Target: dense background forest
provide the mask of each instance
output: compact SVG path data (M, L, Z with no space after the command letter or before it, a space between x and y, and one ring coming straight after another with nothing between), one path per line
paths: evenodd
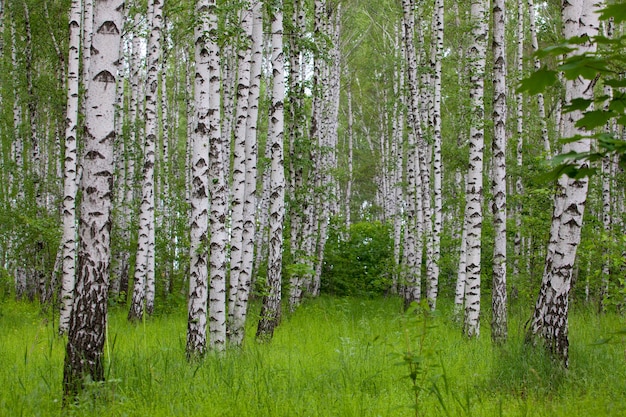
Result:
M100 0L0 0L0 300L15 309L23 302L38 302L57 334L69 334L66 373L81 299L92 286L84 261L89 239L82 237L92 197L92 155L90 109L112 94L111 179L102 201L111 201L103 228L107 230L102 306L89 309L103 313L103 335L109 306L134 323L187 311L187 359L241 345L254 329L258 340L271 339L278 324L321 295L399 299L405 308L425 317L442 309L458 333L472 340L485 332L496 345L507 343L509 320L523 321L528 340L539 334L567 368L569 304L600 314L622 313L625 301L626 237L624 160L616 150L624 136L623 25L625 6L618 2L598 19L599 4L583 0L575 13L557 1L369 1L129 1L119 11L120 24L98 23ZM120 54L113 69L89 75L105 53ZM90 371L102 368L102 349ZM93 94L94 82L103 82L103 93ZM98 41L106 34L115 35L116 43ZM552 157L569 152L570 159Z

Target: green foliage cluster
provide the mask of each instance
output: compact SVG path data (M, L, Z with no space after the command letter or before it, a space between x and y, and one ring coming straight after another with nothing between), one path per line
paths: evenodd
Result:
M581 111L584 115L575 123L578 128L585 130L587 134L563 139L565 143L587 138L594 139L598 147L589 152L579 153L574 151L556 156L553 160L556 167L549 176L557 178L563 173L575 179L596 173L595 167L581 166L582 162L594 162L615 154L621 167L626 169L626 143L617 132L626 128L626 94L622 90L626 85L623 75L626 70L626 55L624 51L626 44L626 34L615 36L578 37L565 40L558 44L549 46L536 52L536 56L541 59L552 58L558 59L564 55L577 50L578 46L591 42L597 46L596 52L571 55L561 59L559 65L553 69L544 66L522 81L518 90L534 94L545 92L547 88L559 82L559 72L568 80L583 79L590 81L590 88L595 88L596 93L593 99L575 98L563 108L565 112ZM600 13L600 20L607 24L611 21L616 25L626 21L624 3L606 6ZM599 87L609 87L611 92L601 91ZM600 131L603 126L609 128Z
M166 316L159 316L138 327L127 322L125 309L112 308L105 351L106 382L91 384L78 401L63 410L61 402L62 369L65 341L56 334L54 322L42 316L37 305L10 301L0 304L0 386L0 415L5 416L239 416L415 416L413 374L418 382L420 416L569 416L573 415L616 416L626 414L626 393L623 388L626 375L622 335L616 335L615 343L594 344L597 340L623 327L623 321L618 315L608 314L601 319L592 312L574 310L571 318L572 344L571 348L572 366L567 372L556 373L554 363L539 350L528 351L523 342L523 323L527 313L511 316L511 343L504 349L493 350L488 335L471 343L464 339L447 312L451 306L442 303L440 315L411 317L402 311L401 300L394 298L336 298L322 297L306 303L295 314L288 317L277 331L272 344L256 344L252 330L242 349L208 356L201 362L187 363L184 352L186 313L182 307ZM251 314L258 314L259 306L253 304ZM409 363L420 372L409 371Z
M393 244L390 225L376 221L372 222L360 222L351 225L349 232L344 226L332 228L326 245L325 256L325 263L321 279L321 287L324 292L339 296L362 295L379 295L388 290L391 283L393 268Z

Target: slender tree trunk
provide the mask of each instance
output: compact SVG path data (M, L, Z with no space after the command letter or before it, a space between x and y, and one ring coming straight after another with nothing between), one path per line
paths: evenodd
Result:
M506 56L505 33L505 17L506 13L504 0L495 0L493 4L493 83L494 87L493 106L494 134L492 144L492 208L494 227L494 236L492 300L492 308L491 339L497 344L505 342L507 338L507 300L506 275L507 253L506 224L507 220L506 159L506 126L507 110L506 99L507 95L506 86Z
M554 208L543 277L541 286L527 335L528 341L534 341L539 337L544 341L547 349L567 367L569 362L568 351L568 319L569 295L577 249L579 245L588 188L588 178L574 179L563 176L558 181L554 201ZM597 11L601 3L594 0L564 0L562 11L564 26L564 37L569 38L576 37L582 39L592 38L598 34L599 21ZM592 81L579 78L565 81L565 103L571 103L573 99L581 98L589 100L593 97ZM585 136L586 132L575 125L582 116L582 110L575 110L564 115L564 137L569 138L579 135ZM583 153L590 151L590 139L581 139L564 145L562 153L575 152ZM569 56L595 52L595 43L586 42L581 44Z
M415 301L419 302L421 298L421 281L422 247L424 226L423 189L424 169L422 165L425 161L425 157L420 154L424 151L419 102L419 92L417 74L417 60L414 41L415 33L415 6L412 0L402 0L403 12L404 40L407 65L407 76L409 85L408 112L408 119L410 128L408 145L407 168L407 197L408 201L407 210L407 241L408 245L405 249L405 254L407 273L404 292L404 300L405 308Z
M271 339L275 328L279 324L281 316L281 293L283 237L284 203L285 185L283 141L284 133L284 102L285 92L284 69L283 40L283 21L282 2L277 2L274 7L271 23L272 55L272 103L270 111L270 132L268 140L271 140L270 208L269 224L270 230L267 280L268 292L264 299L257 331L257 338L264 339Z
M602 205L602 220L604 236L603 243L602 265L601 274L601 287L599 297L598 309L600 313L606 313L606 302L609 295L609 283L611 272L611 264L612 250L610 246L614 239L612 227L612 213L611 208L613 189L612 183L614 178L612 171L611 157L607 157L602 158L601 167ZM613 37L613 21L610 20L603 23L603 35L609 39ZM610 121L604 129L609 132L617 132L617 126L615 121ZM604 90L605 95L613 97L613 89L605 85Z
M232 327L233 318L239 285L239 279L243 246L243 237L246 164L246 129L249 105L250 74L252 54L252 35L253 19L252 5L250 4L240 11L240 25L242 32L242 47L237 51L238 61L237 73L236 104L234 138L232 180L231 217L230 262L229 307L228 311L229 327ZM231 334L233 329L229 329L229 338Z
M210 0L199 0L196 4L197 25L194 32L196 69L195 70L194 105L195 114L193 118L195 125L192 136L191 155L191 164L192 174L190 196L190 270L188 308L187 339L186 348L188 360L202 355L206 352L207 337L206 333L209 283L208 268L209 166L209 152L210 128L213 121L209 117L209 83L211 75L209 68L209 50L212 46L208 34L211 27L210 14L214 13L215 3Z
M479 319L480 311L481 268L481 249L483 186L484 117L484 88L486 57L486 47L488 35L488 16L485 0L472 0L471 7L471 14L473 43L468 53L470 73L470 121L469 168L467 180L465 219L465 226L467 230L467 270L465 290L465 310L464 333L469 338L479 337L480 325Z
M546 158L551 158L551 146L547 126L547 121L545 109L545 102L543 93L539 93L537 96L537 101L542 140L544 147ZM535 9L533 0L527 0L528 7L529 23L529 27L532 49L536 52L539 48L537 36L536 23ZM533 61L535 70L539 70L541 66L540 60L534 56Z
M347 113L347 145L348 151L347 162L348 166L346 190L344 203L345 223L346 231L350 232L351 220L351 203L352 195L353 173L353 155L354 133L354 119L352 109L352 95L351 88L349 85L346 92L347 94L347 104L348 108Z
M292 26L294 32L289 36L291 53L290 58L289 99L290 118L289 139L290 202L291 251L294 258L294 264L307 268L308 261L305 257L308 238L305 233L307 229L308 201L311 197L305 191L307 186L304 179L305 173L303 162L303 156L306 150L304 110L303 66L301 46L297 39L303 36L305 29L305 12L303 0L296 0L293 5ZM292 313L300 303L307 274L303 267L298 272L294 272L290 280L289 308Z
M524 97L521 92L516 94L516 166L519 172L515 179L515 189L517 201L515 209L515 220L516 230L514 240L514 252L515 258L513 264L513 274L515 277L519 276L520 270L519 264L522 256L522 236L521 232L522 226L522 207L523 185L521 171L523 164L523 149L524 131L523 127L524 119L524 114L523 105ZM517 19L517 54L516 58L517 78L518 84L523 78L524 40L524 0L518 0Z
M434 74L433 115L433 128L434 134L433 151L433 187L434 205L433 210L432 249L431 264L429 268L429 277L428 298L431 309L435 309L438 292L439 274L440 246L443 219L442 182L442 157L441 153L442 139L441 102L441 87L444 31L444 4L443 0L436 0L433 19L435 32L434 36L436 40L435 45L435 56L433 64Z
M70 321L63 378L64 398L69 400L77 394L88 380L101 381L105 378L103 360L107 321L107 301L110 258L110 239L113 174L113 152L115 136L114 117L119 39L121 32L123 16L123 2L119 1L97 2L94 14L93 58L88 74L89 89L86 96L85 149L81 185L82 195L79 232L78 271L73 309Z
M243 215L244 219L241 248L242 252L236 299L234 307L233 325L231 331L231 341L235 346L243 343L249 296L252 283L252 278L254 263L254 248L256 229L256 218L257 146L257 130L261 84L262 47L263 37L263 15L262 0L257 0L252 6L252 60L250 70L250 84L246 125L245 153L246 157L245 176L245 191L243 205Z
M209 149L209 191L211 200L209 220L210 227L209 258L210 273L209 286L209 327L210 337L209 346L216 351L221 351L225 348L226 330L226 248L228 237L226 226L228 191L226 185L224 161L224 147L220 124L221 94L221 85L219 47L217 43L217 5L215 0L209 0L207 5L209 12L208 31L209 37L205 52L208 53L208 94L209 98L208 117Z
M59 333L64 334L68 331L73 298L76 270L76 213L75 209L77 189L77 132L79 97L79 83L80 49L82 0L73 0L71 4L69 24L69 47L68 66L67 99L64 168L63 228L62 259L61 309L59 323Z
M149 5L151 21L151 30L148 42L148 69L146 83L145 112L145 132L143 174L142 185L142 197L140 207L138 245L135 270L133 295L128 317L130 321L139 320L143 317L144 312L150 315L154 310L155 280L155 178L154 172L156 149L156 141L158 134L158 113L157 109L158 97L158 76L159 62L161 55L161 32L163 20L163 0L150 0Z

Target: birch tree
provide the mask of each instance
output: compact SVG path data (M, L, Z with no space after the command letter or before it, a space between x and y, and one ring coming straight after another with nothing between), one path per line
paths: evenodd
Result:
M209 283L208 276L208 228L209 206L209 142L210 125L213 120L209 118L209 86L211 74L209 70L209 50L212 46L208 36L211 28L211 13L214 13L215 3L210 0L198 0L196 7L198 22L194 30L195 56L194 115L195 127L192 135L191 156L192 175L190 195L190 271L188 305L187 339L186 348L188 358L200 357L206 352L207 337L206 333Z
M547 349L567 367L569 362L568 350L569 346L568 327L569 294L571 287L572 276L577 250L580 240L589 182L587 177L575 179L563 176L558 179L554 201L554 208L542 281L534 312L528 329L527 340L535 341L539 338L544 340ZM567 55L570 57L596 51L596 44L589 40L598 35L599 23L597 11L602 4L595 0L563 0L562 7L563 33L565 38L578 40L577 47ZM565 80L565 103L569 104L576 99L593 99L593 80L587 80L581 77ZM576 126L576 122L582 118L583 110L574 110L563 115L563 133L566 138L572 138L578 135L585 136L586 130ZM582 153L590 151L590 139L584 138L564 144L562 153L575 152Z
M538 112L541 130L541 135L545 153L547 158L551 158L551 146L548 133L546 114L545 107L545 102L543 93L538 93L537 98ZM531 45L534 52L538 51L539 47L537 35L536 22L536 17L534 0L527 0L529 21L529 28ZM533 58L534 69L539 70L541 65L540 60L536 57Z
M210 0L206 5L208 9L208 24L205 28L209 38L205 48L208 55L208 106L207 111L209 150L209 193L211 200L209 219L209 265L210 269L209 286L209 346L216 351L220 351L225 348L226 336L226 248L228 236L226 225L228 193L224 171L224 147L220 124L221 92L220 62L219 49L217 42L218 30L217 7L216 0Z
M281 295L284 207L285 184L283 143L284 131L284 103L285 91L284 68L283 39L283 20L282 1L278 0L273 3L271 21L272 65L272 102L269 115L270 121L270 131L268 140L271 141L270 206L269 227L269 248L267 282L268 292L264 299L257 331L257 339L271 339L275 328L279 323L281 316Z
M252 53L250 69L250 84L248 100L248 108L246 120L245 137L245 189L243 205L243 228L241 248L241 262L233 315L233 322L230 330L231 342L235 345L241 345L243 342L249 295L251 286L254 262L254 249L256 226L256 199L257 163L257 129L259 109L259 100L261 88L261 78L263 31L263 14L262 1L258 0L254 2L251 9L252 17Z
M442 185L442 157L441 153L442 141L441 91L442 65L444 42L444 0L436 0L433 15L435 45L431 65L433 69L433 84L434 89L433 96L433 131L434 135L433 148L433 210L432 250L431 265L428 269L429 273L428 301L431 309L435 309L438 292L440 250L440 246L443 218Z
M248 115L252 46L253 11L251 3L240 11L241 45L237 54L237 79L235 120L233 155L231 213L230 264L229 297L229 305L228 314L230 323L232 323L239 285L239 279L243 246L243 237L246 161L246 128Z
M486 4L485 0L472 0L471 5L472 38L473 42L469 50L468 55L470 74L470 122L469 167L467 180L465 222L467 245L466 259L465 310L464 333L469 338L478 337L480 332L480 324L479 320L480 310L481 266L481 249L483 186L484 117L484 88L486 57L486 47L488 35L488 30Z
M68 329L72 305L76 271L76 213L75 209L77 189L77 132L79 97L79 85L80 49L82 0L73 0L70 7L69 30L69 38L67 96L64 169L63 224L62 251L61 308L59 323L59 333L66 333Z
M420 116L419 99L419 91L417 75L417 59L414 41L415 33L415 21L414 10L415 6L412 0L402 0L403 16L405 53L407 62L408 98L408 118L410 130L408 144L407 167L407 227L405 252L407 275L405 280L404 299L405 309L409 306L411 302L415 301L419 302L421 297L421 274L423 230L422 182L423 178L421 165L424 160L420 155L423 148L419 143L423 140Z
M68 399L76 395L88 380L101 381L105 378L103 360L107 321L107 301L110 258L110 241L113 171L113 145L115 138L114 112L119 48L123 16L123 1L96 2L93 21L92 58L87 80L89 86L86 97L85 134L85 147L81 185L82 196L80 212L78 267L75 295L69 327L63 378L64 398Z
M507 337L507 311L506 268L507 254L506 223L507 219L506 182L506 120L507 114L506 95L506 56L505 33L505 18L506 12L504 0L494 0L493 9L493 112L494 127L492 146L492 208L495 238L493 257L492 311L491 338L496 343L503 343Z
M140 320L145 312L151 315L154 309L155 263L155 177L154 172L156 149L156 141L158 133L158 114L157 110L158 96L158 72L161 53L161 35L163 19L163 0L150 0L148 7L151 20L150 25L151 29L148 44L148 69L146 83L145 112L145 134L141 205L140 206L138 243L134 282L133 296L128 316L129 320Z

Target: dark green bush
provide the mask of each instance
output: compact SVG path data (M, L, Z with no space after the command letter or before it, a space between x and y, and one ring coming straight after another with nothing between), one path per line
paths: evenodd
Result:
M331 228L326 246L324 267L321 279L321 288L323 292L341 296L382 294L389 289L393 268L393 243L390 226L379 222L359 222L351 226L349 232L343 227Z

